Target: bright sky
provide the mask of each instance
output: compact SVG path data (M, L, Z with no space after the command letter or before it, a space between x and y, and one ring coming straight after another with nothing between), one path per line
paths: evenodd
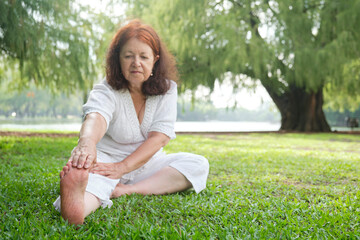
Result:
M259 84L255 89L251 90L243 88L237 91L235 95L233 93L233 88L231 84L227 82L221 85L217 84L216 83L215 88L213 94L212 92L211 98L215 107L219 108L230 107L234 106L235 102L237 102L237 106L251 110L255 110L261 107L262 104L266 102L272 102L271 98L263 86Z
M213 103L216 108L221 108L232 107L236 104L237 107L241 107L250 110L255 110L261 107L263 103L273 103L269 95L265 89L260 83L256 82L256 87L252 89L242 88L239 89L234 92L233 88L233 84L228 80L224 80L223 84L219 84L219 82L215 82L215 86L214 90L211 94L209 89L204 87L199 87L195 94L196 98L200 99L207 98L210 94L210 99ZM190 91L186 97L190 98ZM249 84L249 79L248 84Z
M255 110L259 108L264 103L273 102L263 86L258 83L256 88L251 90L245 88L241 88L241 90L236 91L236 94L233 93L233 88L231 82L225 80L222 84L216 83L214 91L210 97L215 107L219 108L230 107L234 106L235 102L237 102L237 106L245 108L251 110ZM98 11L105 11L106 4L109 0L78 0L82 4L86 4L90 6ZM209 95L209 90L201 86L197 92L196 91L196 96L200 98L205 97ZM125 10L121 8L118 8L115 14L120 16L124 14Z

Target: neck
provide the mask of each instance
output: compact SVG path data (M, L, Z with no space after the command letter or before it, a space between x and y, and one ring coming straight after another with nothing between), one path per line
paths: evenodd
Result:
M141 86L133 86L129 85L129 89L130 93L139 94L143 95L142 92Z
M140 89L135 89L129 88L129 90L130 94L133 99L138 99L145 100L146 98L146 96L142 93L141 89L139 90Z

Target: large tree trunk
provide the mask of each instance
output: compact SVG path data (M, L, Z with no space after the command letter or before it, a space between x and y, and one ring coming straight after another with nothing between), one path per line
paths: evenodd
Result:
M281 126L280 130L290 131L313 132L329 132L332 130L327 122L325 115L323 111L323 94L321 89L316 92L308 92L304 90L306 89L295 87L291 87L289 91L284 93L279 96L272 92L271 93L271 89L267 89L274 102L278 108L281 114Z

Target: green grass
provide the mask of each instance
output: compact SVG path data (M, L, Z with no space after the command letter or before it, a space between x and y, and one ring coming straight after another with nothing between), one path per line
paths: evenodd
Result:
M360 239L360 135L335 134L236 134L232 135L180 135L165 148L168 153L183 151L205 155L210 161L210 172L207 189L197 195L192 189L182 193L164 196L149 196L131 195L114 200L114 207L107 209L100 209L85 219L85 224L78 229L67 224L53 208L52 203L59 194L58 172L66 162L71 150L77 142L77 138L0 137L0 239L190 239L356 239Z

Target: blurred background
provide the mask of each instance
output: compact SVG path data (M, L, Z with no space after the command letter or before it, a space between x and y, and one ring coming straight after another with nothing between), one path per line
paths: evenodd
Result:
M118 28L130 19L139 18L154 27L176 58L180 73L177 132L202 131L236 132L241 131L274 131L327 132L337 130L359 131L360 104L360 0L301 0L297 1L281 0L113 0L94 1L83 0L0 0L0 130L13 129L65 130L78 131L82 120L82 107L93 85L104 78L104 61L111 38Z

